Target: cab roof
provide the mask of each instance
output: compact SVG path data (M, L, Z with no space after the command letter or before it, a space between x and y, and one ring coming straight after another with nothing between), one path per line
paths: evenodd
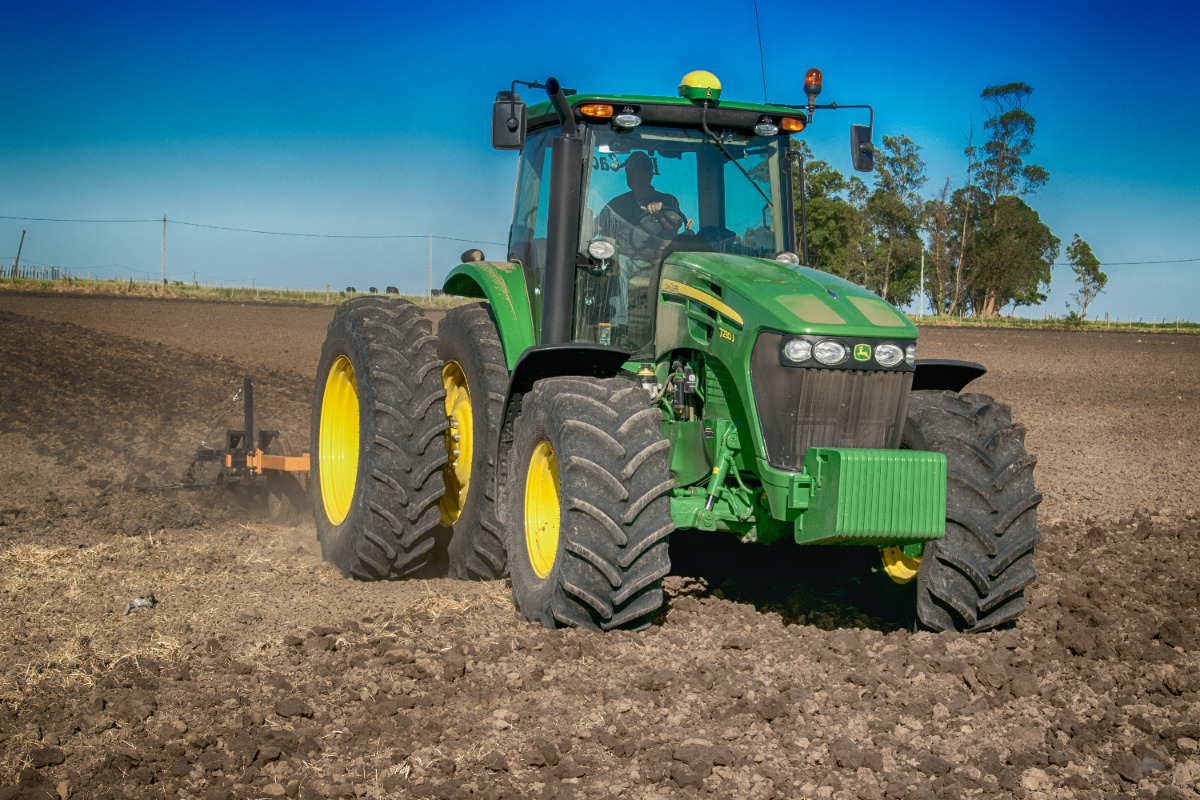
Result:
M564 90L576 120L586 119L579 111L581 106L594 103L612 105L615 113L619 113L628 106L647 124L688 127L700 127L703 115L709 127L751 129L767 115L777 123L781 117L794 117L808 123L808 115L798 108L780 105L745 103L730 101L709 104L706 115L701 105L682 97L634 95L615 95L592 93L574 93L570 90ZM561 123L549 100L530 105L527 117L527 129L531 131Z

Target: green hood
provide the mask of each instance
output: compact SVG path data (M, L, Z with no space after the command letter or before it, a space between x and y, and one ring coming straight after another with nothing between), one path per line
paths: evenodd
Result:
M724 254L681 252L670 256L664 264L662 276L664 294L673 288L704 304L704 296L711 298L722 317L747 331L771 329L786 333L908 339L917 338L917 329L901 312L874 294L850 282L811 268L787 266L772 260Z

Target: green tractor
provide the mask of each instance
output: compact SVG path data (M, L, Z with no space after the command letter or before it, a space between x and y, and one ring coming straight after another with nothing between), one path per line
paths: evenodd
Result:
M1035 576L1033 553L1038 536L1032 459L1007 406L980 394L960 393L985 368L969 362L915 360L916 327L900 311L858 285L804 266L793 207L793 178L803 183L790 142L814 116L820 71L811 70L806 81L807 105L723 102L718 81L708 72L689 73L675 97L617 96L566 91L552 78L541 84L515 81L493 104L493 147L520 151L520 167L507 258L489 262L477 249L467 252L444 281L446 293L483 301L450 309L435 334L418 306L385 297L354 298L340 306L330 326L315 385L312 423L314 509L324 556L345 573L365 580L407 577L432 560L435 543L450 530L447 547L451 575L472 579L511 577L513 597L521 616L547 626L636 629L650 624L663 602L669 538L691 530L727 532L745 542L878 547L880 572L915 591L916 617L930 630L979 631L1009 624L1024 610L1024 590ZM870 126L851 126L855 169L873 170ZM548 99L527 108L513 89L519 83L546 91Z

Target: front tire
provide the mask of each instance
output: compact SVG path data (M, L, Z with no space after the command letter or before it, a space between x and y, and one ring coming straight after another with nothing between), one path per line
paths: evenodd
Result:
M430 562L438 520L437 502L444 490L440 472L446 458L441 437L445 427L438 359L430 324L418 307L406 301L365 298L341 304L330 323L317 372L311 431L312 464L311 479L316 526L324 557L347 575L366 580L406 577Z
M669 571L668 538L673 528L668 495L674 484L669 469L669 446L661 434L661 412L650 405L646 392L630 380L562 377L541 380L523 397L520 416L515 420L504 507L514 602L524 618L551 628L570 626L594 629L638 629L648 626L663 600L662 579Z
M440 374L446 392L445 411L449 425L446 434L447 463L443 473L446 489L439 506L442 524L453 528L448 548L450 576L462 579L485 580L501 578L507 573L505 549L495 507L497 442L509 375L495 320L486 304L474 304L450 309L438 327L438 352L444 363Z
M945 453L948 467L946 532L943 538L926 544L916 573L917 615L923 625L935 631L978 632L1011 623L1025 610L1024 590L1037 576L1032 557L1039 537L1035 511L1043 496L1034 489L1033 470L1037 460L1026 452L1023 426L1012 423L1009 407L981 394L959 394L947 391L914 391L911 396L901 447Z

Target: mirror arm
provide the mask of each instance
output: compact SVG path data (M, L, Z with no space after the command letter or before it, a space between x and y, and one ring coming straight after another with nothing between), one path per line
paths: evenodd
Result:
M520 84L528 87L532 89L544 89L546 85L535 81L525 81L518 79L514 79L510 85L510 116L507 122L510 131L515 130L515 123L517 123L515 112L517 97L515 90L516 85Z

